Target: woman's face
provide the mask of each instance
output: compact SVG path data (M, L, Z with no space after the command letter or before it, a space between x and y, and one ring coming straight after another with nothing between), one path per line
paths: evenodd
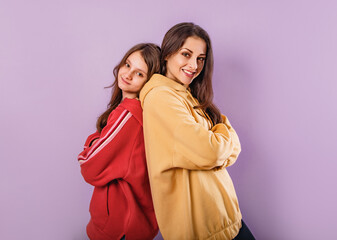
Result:
M148 67L143 58L139 50L130 55L126 60L125 64L119 69L118 74L118 87L122 90L123 98L127 97L128 98L134 98L138 97L139 92L145 83L148 77L147 75Z
M204 62L206 58L206 51L207 47L205 41L198 37L194 36L192 37L188 37L182 47L175 53L170 56L166 59L166 66L167 70L166 77L170 78L182 84L188 88L189 84L199 75L202 70L204 66Z

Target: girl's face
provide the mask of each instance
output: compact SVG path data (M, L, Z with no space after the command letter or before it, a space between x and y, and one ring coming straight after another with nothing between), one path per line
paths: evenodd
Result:
M206 58L206 50L207 46L204 40L198 37L192 36L194 37L188 37L182 47L175 53L170 56L166 59L166 66L167 70L166 77L173 79L173 80L182 84L187 87L190 85L194 78L195 78L199 75L202 70L204 66L204 62Z
M130 54L123 66L119 69L118 74L118 87L122 90L123 98L127 97L128 98L134 98L138 97L139 92L145 83L148 77L147 75L148 67L143 58L139 50Z

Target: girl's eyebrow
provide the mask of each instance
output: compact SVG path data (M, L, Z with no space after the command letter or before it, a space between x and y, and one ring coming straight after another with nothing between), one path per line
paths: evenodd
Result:
M187 48L182 48L181 50L185 49L186 50L190 52L191 53L193 53L193 51ZM204 53L202 53L198 55L206 56L206 54Z

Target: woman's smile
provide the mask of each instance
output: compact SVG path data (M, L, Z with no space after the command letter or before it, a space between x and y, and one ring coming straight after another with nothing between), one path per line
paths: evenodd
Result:
M192 76L194 76L196 72L194 70L194 72L183 69L182 70L187 77L192 78L194 77Z

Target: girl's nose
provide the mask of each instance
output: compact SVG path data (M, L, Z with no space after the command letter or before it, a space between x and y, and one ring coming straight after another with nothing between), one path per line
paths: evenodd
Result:
M132 75L131 71L128 71L124 74L125 78L132 80L130 79L132 79Z

